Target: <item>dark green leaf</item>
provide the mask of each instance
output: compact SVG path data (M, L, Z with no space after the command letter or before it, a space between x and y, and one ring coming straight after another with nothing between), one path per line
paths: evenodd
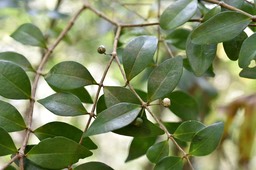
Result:
M17 151L16 147L11 137L8 133L8 132L4 130L4 129L0 127L0 137L1 135L0 140L0 156L8 155L16 153Z
M6 170L16 170L16 168L10 165L6 168L4 169Z
M23 69L17 65L7 61L0 60L0 85L1 83L0 90L0 95L7 98L12 99L29 99L31 94L31 88L30 81L27 75Z
M168 140L164 141L163 141L155 144L149 148L146 154L147 158L153 163L157 163L158 162L163 158L167 156L168 156L169 152L169 145Z
M101 113L103 110L107 109L107 107L105 101L104 95L101 95L99 99L98 100L96 110L97 114Z
M230 40L234 38L240 34L248 25L251 21L250 17L240 13L231 11L226 11L228 12L222 12L216 15L208 20L193 31L192 36L191 34L192 43L197 44L215 44L221 42Z
M183 168L183 163L182 158L178 157L171 156L167 157L166 157L162 159L162 160L158 162L154 168L154 170L182 170Z
M45 39L42 33L39 28L32 24L28 23L21 25L15 32L11 34L11 37L23 44L27 45L36 46L44 48L46 48Z
M127 103L120 103L113 106L112 106L100 113L89 128L84 135L88 136L109 132L118 129L119 129L129 124L134 121L134 120L138 115L141 109L141 106L139 105Z
M85 115L87 112L83 105L82 104L79 98L72 94L68 93L56 93L52 95L37 101L41 104L46 108L53 113L57 115L64 116L72 116Z
M180 29L177 29L173 31L169 34L168 35L165 39L168 43L170 43L174 46L178 48L183 49L185 50L186 46L186 42L189 35L191 31L187 29L183 28L178 28Z
M80 88L84 86L93 84L97 83L95 81L88 70L82 65L76 62L72 61L64 61L54 66L50 71L45 77L45 79L49 85L63 90L68 90Z
M83 132L79 129L69 124L62 122L50 122L34 130L34 134L41 140L43 140L47 138L52 138L58 136L62 136L67 138L73 140L78 143L79 142L81 137L82 137ZM93 143L91 139L87 137L88 138L84 138L82 145L89 149L97 149L97 146Z
M239 77L240 76L245 78L256 79L256 67L251 68L247 67L248 68L243 68L243 70L239 73Z
M156 139L156 137L140 138L139 136L138 138L134 138L131 143L129 149L129 153L127 158L125 162L127 162L135 159L141 157L139 156L145 155L150 146L151 146L155 143Z
M195 13L197 9L197 0L179 0L174 2L166 9L165 9L163 13L160 17L160 27L166 30L168 29L169 30L177 27L183 24L189 20Z
M87 149L81 145L80 145L72 140L62 137L54 137L56 138L52 138L46 139L42 141L28 152L26 156L29 160L38 165L44 168L59 169L65 168L66 167L77 162L78 160L92 155L92 152L91 152Z
M189 153L190 154L194 156L202 156L207 155L214 151L217 147L221 139L223 132L224 128L224 124L222 122L218 122L202 129L195 134L193 138L190 146Z
M74 168L74 170L114 170L114 169L103 163L99 162L89 162L82 164Z
M241 48L239 55L238 63L240 68L245 68L249 66L251 61L256 59L256 52L255 47L256 37L256 33L255 33L246 39L244 41Z
M189 142L191 141L195 133L196 133L200 130L206 127L204 126L206 125L204 125L198 121L192 120L184 122L176 129L176 130L173 135L176 138L182 141Z
M157 67L154 69L150 75L148 82L148 101L153 101L157 99L161 98L165 96L169 93L174 90L174 89L177 85L179 81L183 71L183 61L181 57L176 57L167 60L162 63Z
M221 12L221 7L219 6L215 6L215 7L211 9L211 10L207 12L203 18L203 22L204 22L214 16Z
M164 125L167 129L169 133L173 134L176 130L181 124L181 122L163 122Z
M23 130L26 128L26 125L21 115L17 109L15 107L8 103L0 100L0 127L4 129L9 132L11 132Z
M142 71L152 62L153 58L155 52L157 47L158 41L155 37L147 36L141 36L134 39L128 43L123 52L122 59L124 67L125 72L128 80L130 80L140 73Z

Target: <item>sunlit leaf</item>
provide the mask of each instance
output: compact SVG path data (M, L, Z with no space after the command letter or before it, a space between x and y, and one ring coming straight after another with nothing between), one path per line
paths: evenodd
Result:
M168 156L169 152L169 145L168 140L164 141L163 141L155 144L149 148L146 154L147 158L153 163L157 163L159 161L163 158L167 156Z
M99 162L89 162L82 164L74 168L74 170L88 170L86 169L91 170L114 170L114 169L107 165L103 163Z
M182 158L178 157L171 156L167 157L166 157L159 161L154 168L154 170L182 170L183 168L183 162Z
M1 135L0 140L0 156L8 155L16 153L17 151L16 147L11 137L8 133L8 132L4 130L4 129L0 127L0 137Z

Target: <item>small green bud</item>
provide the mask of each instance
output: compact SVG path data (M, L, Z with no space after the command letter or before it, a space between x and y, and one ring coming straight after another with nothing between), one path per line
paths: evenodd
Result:
M97 50L99 54L105 54L106 50L105 46L101 45L100 45Z
M139 117L138 117L134 120L133 125L139 127L143 124L143 119Z

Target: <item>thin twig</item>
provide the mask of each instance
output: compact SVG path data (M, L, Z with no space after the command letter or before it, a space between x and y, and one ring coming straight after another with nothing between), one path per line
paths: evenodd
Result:
M4 170L5 169L10 165L17 159L20 157L19 154L17 154L13 157L12 158L7 164L3 166L0 170Z
M120 26L125 27L144 27L148 26L159 25L159 22L152 22L154 23L150 23L138 24L120 24Z
M162 41L170 56L173 58L174 56L166 41L164 40Z

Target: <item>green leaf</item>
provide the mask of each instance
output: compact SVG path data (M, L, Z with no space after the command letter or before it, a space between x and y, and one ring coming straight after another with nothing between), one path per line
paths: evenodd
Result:
M11 132L23 130L26 128L26 125L21 115L17 109L15 107L8 103L0 100L0 127L4 129L9 132Z
M134 39L128 43L123 52L122 59L125 72L128 81L129 80L130 80L140 73L142 71L152 62L154 54L156 50L158 42L157 38L149 36L141 36Z
M107 108L108 107L112 106L121 102L124 102L137 104L141 104L141 102L139 100L129 89L122 87L105 86L104 89L104 95Z
M79 161L78 160L92 155L92 152L91 152L87 149L81 145L80 145L72 140L62 137L54 137L56 138L52 138L46 139L42 141L37 145L32 148L26 155L27 159L28 159L34 163L44 168L59 169L65 168L70 165L75 163Z
M178 28L180 29L177 29L173 31L169 34L168 35L165 39L167 43L169 43L178 48L185 50L186 46L186 42L189 35L191 31L188 29L182 28Z
M208 11L203 18L203 22L204 22L214 16L221 12L221 7L219 6L215 6L215 7Z
M163 158L167 156L168 156L169 152L169 145L168 140L164 141L163 141L155 144L149 148L146 154L147 158L153 163L157 163L158 162Z
M31 88L30 81L27 75L23 69L17 65L7 61L0 60L0 85L1 83L0 90L0 95L6 98L11 99L29 99L31 94Z
M197 117L199 113L199 109L198 105L196 101L193 97L182 91L174 91L167 97L169 97L171 101L171 105L169 107L172 112L183 120L186 120L197 119Z
M96 84L95 80L93 78L90 73L84 66L79 63L72 61L64 61L54 66L50 71L45 77L45 79L49 85L63 90L68 90L80 88L84 86L89 85Z
M104 95L101 95L98 100L96 108L96 113L98 114L102 112L103 110L107 109L107 107L105 101Z
M221 139L223 132L224 128L224 124L222 122L218 122L211 125L202 129L195 134L192 140L189 151L189 154L195 156L202 156L207 155L214 151L217 147Z
M249 17L238 12L228 11L226 12L222 12L218 14L211 18L201 25L194 30L191 36L192 43L197 44L215 44L221 42L230 40L234 38L240 34L248 25L251 21L250 17Z
M0 156L3 156L13 154L17 152L16 146L15 145L11 137L8 133L8 132L4 130L4 129L0 127L0 137L1 135L0 142Z
M46 108L53 113L57 115L64 116L73 116L84 115L87 113L88 113L82 104L79 98L72 94L68 93L56 93L52 95L37 101L41 104Z
M247 37L247 34L244 32L240 32L242 33L238 35L238 36L233 39L229 41L223 42L223 45L225 52L227 55L229 59L234 61L238 59L241 47L244 41Z
M39 28L32 24L28 23L21 25L15 32L11 34L11 37L15 39L17 41L23 44L27 45L36 46L44 48L46 48L45 39L42 33Z
M113 106L112 106L100 113L91 125L84 135L84 136L88 136L109 132L121 128L128 125L129 124L134 121L134 120L138 115L141 109L141 106L139 105L127 103L120 103Z
M191 36L189 36L188 40L187 38L186 54L192 70L196 76L201 76L208 70L212 63L216 55L217 48L217 44L205 45L200 45L192 43L191 38Z
M170 157L166 157L162 159L162 160L158 162L154 168L154 170L182 170L183 168L183 162L182 158L179 157L169 156Z
M161 98L165 96L169 93L174 90L174 89L177 85L181 77L183 70L183 61L181 57L176 57L167 60L162 63L157 67L154 69L150 75L148 82L148 101L153 101L157 99Z
M187 22L195 13L197 9L197 0L178 0L174 2L166 9L164 11L160 17L160 25L162 29L168 30L173 29Z
M22 55L14 52L3 52L1 53L0 54L0 60L3 60L12 62L23 68L26 71L34 71L34 70L31 65L29 61Z
M126 162L139 158L141 156L145 155L150 146L151 146L155 143L156 139L156 137L149 137L145 138L137 137L135 139L134 137L129 147L129 152L128 157L127 157L125 162Z
M195 133L196 133L200 130L206 127L205 126L205 125L199 122L200 121L191 120L189 121L183 122L176 130L173 135L176 138L182 141L189 142L191 142L192 139Z
M88 162L83 164L82 164L74 168L74 170L88 170L86 169L91 170L114 170L114 169L103 163L99 162Z
M255 47L256 37L256 33L255 33L246 39L244 41L241 48L239 55L238 63L240 68L245 68L249 66L251 61L256 59L256 52Z
M16 168L11 165L10 165L6 168L4 169L6 170L16 170Z
M251 68L247 67L248 68L243 68L243 69L239 74L240 77L248 78L252 79L256 79L256 67Z
M73 140L78 143L83 134L83 132L79 129L78 128L66 123L62 122L50 122L40 127L33 131L35 135L40 139L38 140L43 140L48 138L52 138L58 136L62 136L67 138ZM82 145L89 149L97 149L97 146L93 143L91 139L87 137L88 138L84 138Z

